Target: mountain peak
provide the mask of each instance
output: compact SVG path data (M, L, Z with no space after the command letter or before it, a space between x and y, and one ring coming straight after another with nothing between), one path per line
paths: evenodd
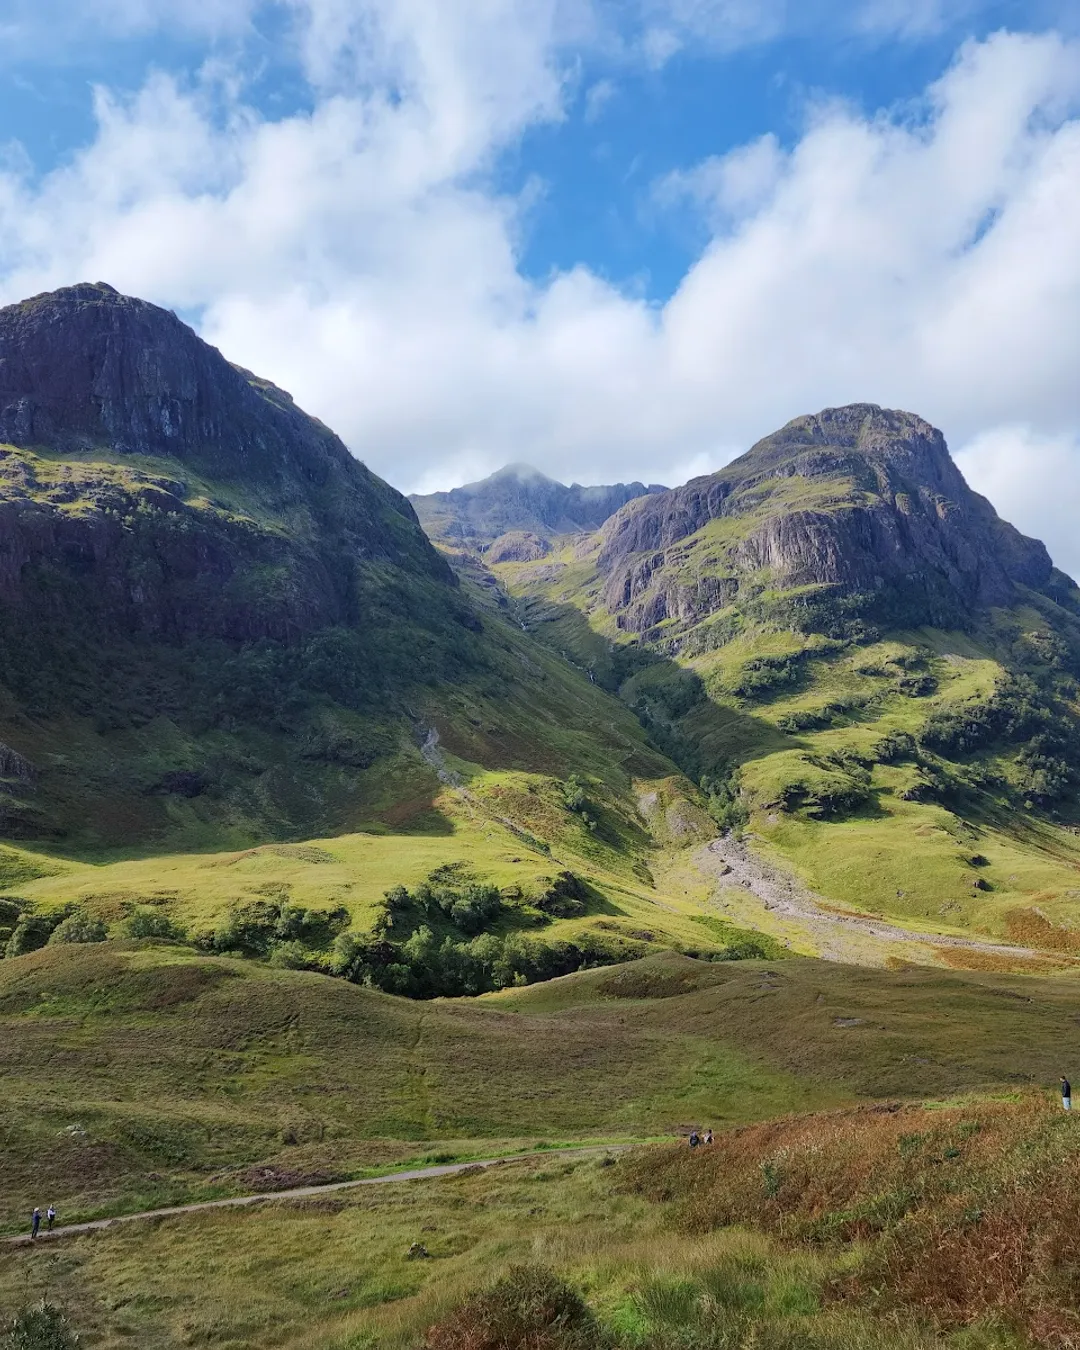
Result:
M504 466L493 473L486 479L467 485L471 488L479 488L491 482L506 479L510 479L528 483L532 482L550 484L558 482L533 466L522 462L515 462Z
M598 564L606 575L605 599L623 627L645 632L666 618L695 622L713 610L767 586L776 592L825 587L835 594L861 598L867 613L888 612L894 622L956 626L970 608L1014 603L1017 585L1041 589L1053 585L1053 567L1044 546L1001 520L990 503L971 490L951 458L942 433L917 415L862 402L795 418L716 473L630 506L605 525ZM723 576L700 580L696 592L685 583L693 537L712 521L712 549L722 542Z
M19 446L45 445L74 450L108 446L114 452L178 458L208 472L250 478L274 478L296 470L295 442L302 415L289 410L286 398L237 369L171 312L100 283L81 283L0 309L0 439ZM340 460L349 453L336 437L321 428L322 455ZM311 441L316 420L303 417L304 439Z
M596 529L629 501L663 488L635 483L583 487L576 483L568 487L529 465L519 462L508 464L485 479L454 489L410 498L427 533L432 539L481 551L508 533L525 533L539 541L560 535Z

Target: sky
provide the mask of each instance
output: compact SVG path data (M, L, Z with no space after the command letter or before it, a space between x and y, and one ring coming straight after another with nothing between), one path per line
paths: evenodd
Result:
M566 481L676 483L717 468L795 415L858 400L908 409L940 426L969 481L1019 527L1045 540L1059 566L1080 574L1080 0L272 0L0 0L0 304L77 281L102 281L175 310L231 359L273 380L340 433L355 454L404 491L450 487L519 461Z

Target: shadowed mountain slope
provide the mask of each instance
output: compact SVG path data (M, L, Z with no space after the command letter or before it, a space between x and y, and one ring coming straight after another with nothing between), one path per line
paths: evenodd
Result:
M462 584L422 532L410 503L356 460L337 437L276 387L232 365L173 314L102 285L86 283L0 309L0 830L12 836L120 846L173 839L187 847L322 833L425 811L440 788L437 767L420 746L435 724L449 744L490 766L566 771L564 728L555 726L555 708L571 709L565 730L612 717L603 693L558 661L522 659L523 635ZM657 765L632 717L615 708L618 729L599 753Z

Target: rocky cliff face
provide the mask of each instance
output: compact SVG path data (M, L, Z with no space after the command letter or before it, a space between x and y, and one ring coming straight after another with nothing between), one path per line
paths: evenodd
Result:
M424 538L409 503L366 469L327 428L295 407L289 395L233 366L172 314L100 284L71 287L0 310L0 561L0 605L57 624L74 612L100 629L178 639L200 634L241 641L291 638L333 623L363 623L363 597L378 569L450 588L453 575Z
M666 490L657 485L646 486L638 482L588 487L576 483L568 487L549 478L527 465L510 465L482 481L448 491L410 498L427 533L434 540L480 553L508 534L515 536L525 533L543 540L559 535L595 530L629 501Z
M965 610L1015 603L1018 584L1039 590L1072 585L1055 570L1044 547L1001 520L989 502L970 490L951 458L941 433L917 416L869 405L853 405L794 420L721 471L674 490L629 503L602 528L598 560L605 604L627 630L646 631L668 618L688 623L756 591L822 587L885 609L891 604L905 610L905 622L952 624Z
M394 749L423 690L461 680L484 663L479 620L447 564L427 540L408 501L366 469L326 427L297 408L286 393L233 366L170 313L101 285L80 285L0 309L0 834L84 838L89 844L142 842L177 829L279 837L334 827L364 797L357 775Z

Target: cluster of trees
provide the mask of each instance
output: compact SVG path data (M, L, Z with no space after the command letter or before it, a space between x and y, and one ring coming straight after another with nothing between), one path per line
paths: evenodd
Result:
M291 904L283 887L277 897L232 906L218 928L193 934L192 942L198 949L209 952L268 958L273 964L293 968L319 968L318 952L329 948L335 937L346 929L350 921L349 910L342 906L329 910L311 909Z
M749 811L741 795L739 769L724 765L718 772L711 775L702 775L699 785L712 818L721 830L741 830L749 822Z
M781 692L789 692L800 684L804 676L805 662L810 653L805 650L785 655L763 656L753 658L744 663L730 689L738 697L748 701L762 701Z
M110 935L109 924L73 901L50 912L38 912L29 901L12 898L0 899L0 935L4 957L16 957L49 945L104 942ZM185 935L184 930L158 909L140 907L133 910L119 926L119 935L127 937L181 940Z
M989 700L953 705L934 710L918 736L919 746L948 759L960 759L996 745L1015 747L1015 786L1026 799L1041 805L1050 805L1074 794L1080 781L1080 731L1073 716L1063 714L1055 705L1053 694L1029 675L1010 673L1000 682Z
M400 945L374 935L343 933L335 942L331 965L333 974L386 992L416 998L468 996L547 980L585 968L616 963L644 955L649 948L644 943L592 933L579 934L573 941L539 940L517 933L503 934L485 933L466 942L449 935L440 937L425 923Z
M446 919L465 934L474 935L486 930L500 915L504 907L502 894L495 886L470 878L459 864L450 864L434 870L413 894L400 885L386 892L386 913L375 928L382 936L395 925L396 919L418 913L432 920Z

